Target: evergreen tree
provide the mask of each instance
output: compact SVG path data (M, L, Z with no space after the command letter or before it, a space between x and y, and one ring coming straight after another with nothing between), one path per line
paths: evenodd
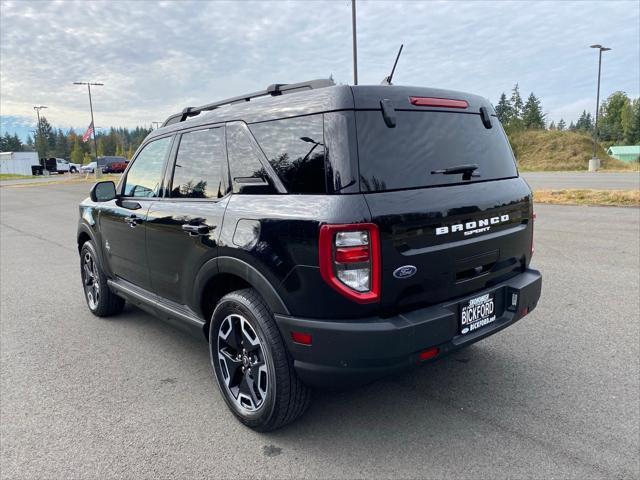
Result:
M501 123L505 126L509 123L512 113L512 108L511 104L507 98L505 93L503 92L500 97L498 104L495 109L498 118Z
M10 135L7 131L0 139L0 151L5 152L20 152L24 150L23 144L21 140L17 135L18 134Z
M562 131L566 128L566 124L564 120L561 118L557 126L557 130Z
M72 163L83 164L84 162L84 153L81 146L80 141L78 137L76 137L73 146L72 150L70 155Z
M525 128L530 129L545 129L545 116L542 112L541 102L532 92L528 98L526 103L523 108L522 113L522 118Z
M67 135L60 129L58 129L55 135L55 144L54 155L59 158L63 158L68 159L70 155L70 151L68 139Z
M549 130L555 130L557 129L554 121L551 121L551 122L548 127Z
M517 82L513 89L511 99L512 114L514 119L522 119L523 103L519 90L519 86Z
M575 131L576 129L576 127L573 121L572 120L569 126L569 130L571 131Z
M576 130L587 132L591 132L593 129L593 125L591 117L591 114L583 110L583 111L575 125Z

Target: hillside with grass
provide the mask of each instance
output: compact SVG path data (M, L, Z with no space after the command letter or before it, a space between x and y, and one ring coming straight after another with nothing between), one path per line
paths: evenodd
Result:
M545 130L526 130L509 133L509 139L517 159L520 171L555 171L588 170L588 161L592 157L593 147L592 137L586 133L571 131ZM633 170L638 168L637 164L629 164L610 157L606 153L602 147L598 144L597 153L602 162L602 169L609 170Z

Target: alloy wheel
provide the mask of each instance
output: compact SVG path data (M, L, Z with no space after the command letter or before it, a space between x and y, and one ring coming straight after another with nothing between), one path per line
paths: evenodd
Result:
M100 288L98 274L98 266L93 256L89 251L84 253L82 269L85 294L90 308L94 311L97 307L100 299Z
M269 389L265 351L256 332L246 318L238 314L230 314L222 321L218 330L217 349L217 354L220 370L226 390L233 402L242 410L248 412L255 412L263 406Z

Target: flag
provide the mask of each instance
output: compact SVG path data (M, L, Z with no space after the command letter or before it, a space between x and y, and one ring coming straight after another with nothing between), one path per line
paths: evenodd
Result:
M82 139L83 142L87 142L90 138L94 131L94 128L93 123L91 123L85 133L83 134Z

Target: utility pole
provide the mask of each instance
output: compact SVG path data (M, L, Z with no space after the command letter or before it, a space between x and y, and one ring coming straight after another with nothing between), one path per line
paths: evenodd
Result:
M357 44L356 21L356 0L351 0L352 8L352 31L353 53L353 65L354 81L354 85L358 85L358 80L357 57Z
M596 171L599 167L599 160L597 157L596 151L598 136L599 103L600 89L601 72L601 68L602 52L611 50L611 48L604 47L600 44L590 45L590 48L595 48L599 50L598 76L597 81L597 98L596 103L595 122L593 138L593 154L591 159L589 162L589 171Z
M95 153L95 160L97 166L98 159L98 155L96 135L96 128L94 120L93 108L92 107L91 86L103 86L103 83L79 82L73 82L74 85L87 85L88 89L91 117L91 122L93 138Z
M33 107L36 112L37 112L38 128L38 139L41 143L43 141L43 137L42 132L40 116L40 110L49 108L46 106L39 105L41 106L35 106ZM46 166L46 158L45 158L43 166L43 175L45 173L44 172L48 172ZM38 149L38 142L36 142L36 152ZM46 157L46 149L43 153L44 157ZM47 144L42 144L45 145Z

